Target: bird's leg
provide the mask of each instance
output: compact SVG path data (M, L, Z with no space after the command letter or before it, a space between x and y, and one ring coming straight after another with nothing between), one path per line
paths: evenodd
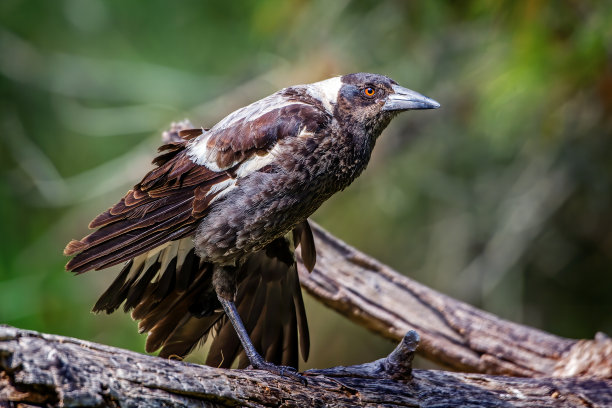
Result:
M228 266L216 266L213 273L213 284L217 293L217 297L236 332L251 366L256 369L260 369L275 373L282 376L288 376L306 384L305 378L297 373L297 370L292 367L282 366L278 366L265 360L256 350L242 321L235 305L236 283L236 278L237 268Z
M284 366L279 366L269 362L265 361L255 348L239 315L234 302L231 301L224 298L220 295L217 296L226 314L233 326L238 336L247 357L250 363L253 368L265 370L279 375L291 377L305 384L306 384L306 379L301 375L297 373L297 370L292 367Z
M237 288L237 267L229 265L215 265L213 271L213 276L212 278L213 286L218 297L232 301L235 301Z

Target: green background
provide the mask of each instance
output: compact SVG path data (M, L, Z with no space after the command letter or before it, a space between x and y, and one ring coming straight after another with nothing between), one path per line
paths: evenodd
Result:
M314 219L347 242L427 285L506 318L571 338L592 338L596 331L612 332L612 2L586 1L261 1L201 1L3 0L0 4L0 323L82 338L142 351L144 341L127 315L91 315L90 308L118 269L73 276L63 270L62 248L70 239L84 236L89 220L118 200L148 169L162 132L172 121L188 119L207 128L231 111L289 85L316 81L345 73L363 71L381 73L442 103L441 110L401 114L380 138L368 170L346 191L335 196L315 214ZM309 298L307 304L313 344L308 368L357 363L383 357L394 345L356 326Z

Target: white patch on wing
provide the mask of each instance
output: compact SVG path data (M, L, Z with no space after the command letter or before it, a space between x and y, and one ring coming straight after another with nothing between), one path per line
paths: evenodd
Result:
M214 184L211 188L207 194L208 195L215 193L217 194L210 202L211 204L225 195L235 188L236 188L236 179L229 179L222 182Z
M263 155L255 155L248 159L238 166L236 170L236 174L238 178L243 178L251 174L272 163L275 159L278 153L282 148L278 142L270 151Z
M217 131L221 131L229 128L243 121L247 123L257 119L268 112L288 106L293 105L307 105L298 101L288 101L285 97L281 96L280 91L278 92L235 111L227 116L211 128L209 131L205 132L188 145L188 155L197 164L202 165L215 172L219 172L224 171L236 165L236 161L222 168L218 166L216 159L217 151L207 145L209 138ZM240 138L240 135L235 136Z
M282 90L235 111L224 118L210 129L211 132L226 129L234 125L240 121L252 121L269 112L276 109L295 104L301 104L297 101L290 101L280 94Z
M208 131L194 140L188 146L188 155L192 161L199 165L202 165L215 172L221 172L231 167L233 164L225 168L221 168L217 165L216 158L217 152L207 146L208 139L209 139L212 132Z
M342 85L341 77L336 77L307 85L307 89L311 95L321 101L329 113L333 113L334 106L337 102L338 93Z

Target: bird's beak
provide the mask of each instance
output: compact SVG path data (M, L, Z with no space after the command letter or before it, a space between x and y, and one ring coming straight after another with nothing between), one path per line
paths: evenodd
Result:
M382 109L384 111L399 111L423 109L436 109L440 107L440 104L434 100L426 97L416 92L400 86L398 85L393 85L392 88L394 92L388 95L385 103Z

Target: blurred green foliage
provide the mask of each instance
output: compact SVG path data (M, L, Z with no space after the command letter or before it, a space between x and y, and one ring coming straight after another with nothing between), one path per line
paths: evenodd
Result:
M146 171L162 132L171 122L188 117L196 124L209 127L229 112L285 86L356 71L380 72L441 102L442 110L402 114L381 137L370 167L354 185L325 204L313 217L331 232L421 282L497 314L567 337L592 337L597 330L612 333L612 3L595 1L529 2L463 1L232 1L128 2L117 0L5 0L0 3L0 151L1 167L0 323L83 338L142 351L144 339L127 315L93 316L88 310L116 273L116 269L74 277L63 271L65 242L85 235L88 221L119 199ZM313 346L308 367L370 361L389 351L393 346L307 299Z

